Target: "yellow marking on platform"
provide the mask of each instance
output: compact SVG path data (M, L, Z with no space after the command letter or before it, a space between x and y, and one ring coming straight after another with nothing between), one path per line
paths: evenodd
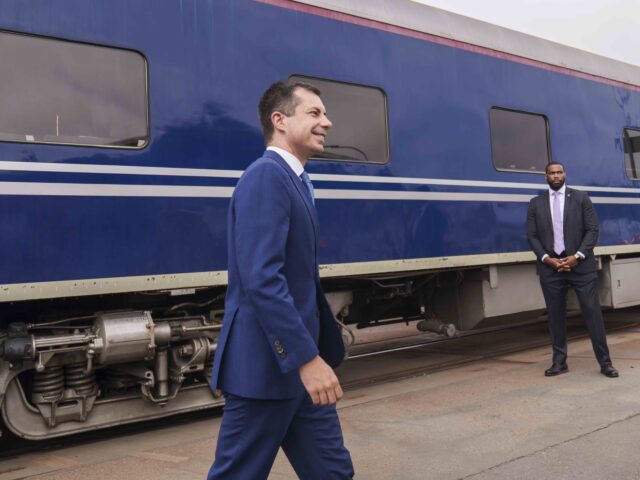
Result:
M189 460L189 457L184 457L172 455L164 453L144 452L140 452L132 455L134 457L142 458L167 462L177 464Z
M50 454L38 458L37 463L45 465L52 468L62 468L74 466L78 465L80 463L75 459L67 456Z

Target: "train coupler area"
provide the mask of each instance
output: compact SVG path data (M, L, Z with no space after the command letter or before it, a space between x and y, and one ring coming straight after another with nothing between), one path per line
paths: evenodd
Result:
M430 332L445 336L451 338L455 337L457 333L456 325L449 323L444 323L440 320L436 318L426 318L417 323L416 326L417 330L421 332Z
M23 361L29 359L33 358L34 351L33 336L29 335L27 323L22 322L15 322L8 325L7 338L3 343L0 343L0 358L4 358L5 361L9 362L9 365L12 370L18 370L22 369Z

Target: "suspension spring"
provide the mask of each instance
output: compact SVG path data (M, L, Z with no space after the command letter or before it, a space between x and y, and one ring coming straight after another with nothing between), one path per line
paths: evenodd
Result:
M75 364L70 364L65 366L65 383L67 388L73 389L79 394L91 392L96 387L96 378L94 369L87 374L84 370L86 366L84 363L77 363Z
M64 389L64 374L62 366L47 367L43 372L34 372L32 379L32 392L35 394L41 394L44 396L57 396L61 395Z

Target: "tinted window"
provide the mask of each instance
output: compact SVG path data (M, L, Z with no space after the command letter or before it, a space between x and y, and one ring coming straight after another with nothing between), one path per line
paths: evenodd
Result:
M333 125L328 134L325 145L325 152L315 159L377 163L386 163L389 158L389 151L387 125L386 98L383 92L376 88L305 77L293 76L291 80L309 83L320 89L322 100L327 110L327 114Z
M494 107L490 111L490 121L492 156L494 166L497 170L543 173L550 160L550 154L547 119L542 115L503 109Z
M148 138L146 79L146 63L143 57L135 52L9 33L0 32L0 58L3 64L0 73L0 140L10 141L76 144L121 147L143 147Z
M628 129L624 129L624 146L626 170L629 178L634 179L640 179L640 130Z

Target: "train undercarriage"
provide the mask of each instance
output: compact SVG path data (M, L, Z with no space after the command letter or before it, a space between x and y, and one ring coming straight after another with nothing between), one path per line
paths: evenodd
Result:
M15 435L30 440L40 440L173 415L223 405L222 393L210 389L210 372L223 315L224 289L218 287L178 291L162 291L5 304L0 340L0 404L4 426ZM451 270L335 279L326 282L327 299L341 328L348 355L359 345L428 332L431 336L454 337L458 332L535 318L544 312L544 303L532 263ZM617 308L640 303L636 289L629 289L630 298L622 298L616 288L634 276L640 263L638 258L612 260L602 261L600 270L601 300L604 307Z

